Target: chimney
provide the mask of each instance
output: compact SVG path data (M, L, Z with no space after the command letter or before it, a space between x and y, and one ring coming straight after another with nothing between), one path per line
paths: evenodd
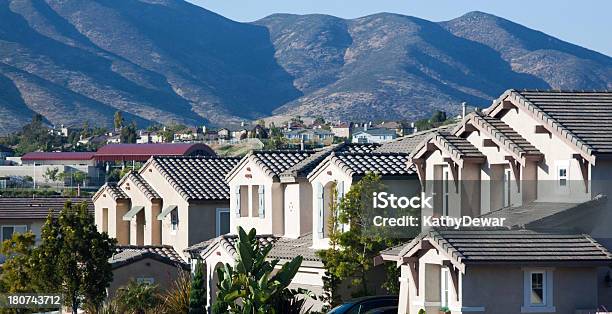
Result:
M245 126L245 122L243 121L241 121L241 127L244 127Z
M466 102L462 102L461 104L462 108L462 116L460 117L464 118L466 116L467 112L467 104Z
M368 124L366 123L364 123L363 128L364 131L367 131L368 129Z
M302 150L303 152L304 148L304 140L302 136L300 139L300 150Z

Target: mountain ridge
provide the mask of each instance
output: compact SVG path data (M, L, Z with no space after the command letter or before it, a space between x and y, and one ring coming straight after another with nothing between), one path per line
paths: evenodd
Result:
M127 118L143 125L150 123L231 124L276 114L321 116L331 119L411 119L426 116L436 108L457 113L461 100L483 107L507 88L612 89L612 58L487 13L471 12L449 21L435 22L394 13L380 13L353 19L345 19L323 14L304 15L274 14L250 23L236 22L200 7L178 0L152 1L57 1L12 0L0 3L0 122L0 134L15 130L35 113L41 113L50 124L81 125L86 119L92 124L111 125L114 110L123 110Z

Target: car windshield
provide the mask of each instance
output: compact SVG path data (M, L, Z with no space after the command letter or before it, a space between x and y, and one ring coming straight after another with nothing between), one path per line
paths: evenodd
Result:
M327 313L330 314L338 314L343 313L355 304L353 303L344 303L334 308Z

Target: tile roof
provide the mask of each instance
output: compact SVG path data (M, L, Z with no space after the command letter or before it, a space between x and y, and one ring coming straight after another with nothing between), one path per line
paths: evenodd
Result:
M147 258L152 258L159 261L184 268L188 268L188 265L182 257L176 252L172 246L166 245L158 245L160 246L149 245L141 246L129 245L127 246L117 246L115 254L109 259L109 263L111 264L113 269Z
M149 200L157 199L161 199L160 195L151 187L149 183L145 181L145 180L137 171L131 171L127 174L126 174L123 181L128 179L132 181L139 189ZM123 183L121 182L118 184L120 185Z
M303 257L304 261L320 262L321 260L316 254L316 250L311 248L312 244L312 233L309 233L294 239L292 238L280 238L274 243L273 247L268 256L270 258L282 260L290 260L299 255Z
M306 176L322 161L333 152L359 152L366 153L370 152L375 148L380 146L380 144L371 144L349 143L343 143L341 144L333 145L317 150L312 154L281 173L280 178L286 178L291 177L293 178Z
M352 176L362 176L370 172L374 172L383 176L407 176L416 174L413 168L409 168L406 164L409 159L409 155L400 153L359 153L340 152L332 154L329 159L348 174Z
M236 248L236 244L238 240L238 236L233 234L226 234L188 247L185 251L193 254L197 254L203 256L212 251L218 247L220 247L226 251L230 256L236 257L237 253ZM278 237L271 235L257 235L256 237L262 249L268 245L275 243L278 239Z
M126 200L130 198L129 197L116 183L105 183L94 195L91 199L95 200L101 195L105 192L107 192L111 198L115 201L116 201L120 199Z
M533 263L552 264L578 262L593 262L608 265L612 262L612 254L588 235L530 231L532 230L433 230L423 233L403 248L398 256L404 256L422 240L427 240L431 241L444 250L457 261L464 264L473 263L519 263L526 262Z
M67 201L70 201L74 204L79 204L83 202L87 204L88 211L92 214L94 213L94 206L92 200L89 198L70 198L58 197L36 198L6 198L0 197L0 219L4 220L9 219L45 219L52 209L54 216L57 215Z
M262 150L258 151L253 151L249 157L252 158L255 163L261 167L268 176L277 177L282 173L292 167L316 153L316 151L310 150L278 150L274 151L270 150Z
M225 176L238 164L241 158L229 157L190 157L177 156L173 157L152 157L152 164L181 196L188 201L193 200L229 200L229 187L225 180Z
M607 154L612 153L612 91L570 91L508 90L494 103L493 107L508 99L521 106L578 147L587 154Z
M504 122L496 118L487 116L479 112L473 112L468 115L469 119L482 128L491 135L491 137L502 143L508 150L522 157L525 156L533 156L542 154L539 150Z
M455 128L458 124L449 124L437 128L421 131L401 137L389 142L383 144L379 147L374 150L376 152L384 152L405 153L409 154L413 152L416 147L422 142L426 140L431 136L433 132L438 131L449 131Z
M444 131L437 131L433 133L433 138L452 154L458 157L472 157L485 158L484 154L481 152L466 139L454 135L448 132Z
M531 226L536 227L538 223L544 223L546 219L560 216L558 215L571 214L575 211L581 215L585 215L585 210L590 207L594 207L607 201L607 197L602 195L598 195L594 199L581 203L542 202L535 202L515 207L508 207L494 211L481 215L481 217L492 218L505 218L504 225L510 228L522 228L526 226ZM565 227L572 228L573 224L567 224Z
M293 238L277 237L269 235L258 235L257 238L262 248L270 244L274 245L268 255L268 259L290 260L299 255L303 257L304 261L320 263L321 259L316 254L316 250L311 248L312 244L312 234L309 233L294 239ZM210 252L216 248L221 247L231 256L236 257L236 243L238 239L236 235L228 234L190 246L185 251L195 255L203 256Z

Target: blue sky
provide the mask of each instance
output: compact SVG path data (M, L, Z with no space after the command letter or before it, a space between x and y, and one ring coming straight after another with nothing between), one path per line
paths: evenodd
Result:
M448 20L468 12L477 10L493 14L519 23L531 28L542 31L563 40L612 56L612 19L609 14L612 10L612 1L607 0L417 0L227 0L187 0L233 20L246 22L253 21L274 13L287 13L302 14L317 13L328 14L346 18L353 18L381 12L390 12L414 16L434 21Z

